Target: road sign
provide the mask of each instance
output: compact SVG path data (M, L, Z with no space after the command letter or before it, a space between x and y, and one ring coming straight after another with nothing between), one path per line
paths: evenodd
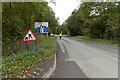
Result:
M48 22L35 22L35 32L42 33L48 33Z
M48 27L43 27L43 33L48 33Z
M32 41L36 40L36 38L32 32L30 28L29 30L25 36L23 40L24 41Z

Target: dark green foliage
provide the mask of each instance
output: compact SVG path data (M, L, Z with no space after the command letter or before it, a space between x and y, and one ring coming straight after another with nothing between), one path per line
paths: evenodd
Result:
M23 52L19 52L16 56L16 54L12 54L9 56L3 56L2 59L2 78L19 78L23 76L23 75L28 73L25 71L28 71L38 63L38 61L44 60L45 58L53 56L53 53L56 49L56 42L54 41L55 37L49 37L45 39L43 36L39 36L38 40L41 41L41 37L43 39L41 43L40 41L38 44L38 49L35 53L35 56L34 53L34 48L31 48L28 52L27 50Z
M105 27L106 29L105 24L106 23L102 22L104 21L99 18L95 18L91 20L91 23L88 28L89 28L88 32L90 37L93 38L101 38L102 39L105 32Z
M25 50L24 49L24 42L23 44L22 40L29 29L31 29L33 33L34 31L34 27L35 29L34 22L49 22L49 32L55 32L55 29L57 25L58 25L57 20L55 17L55 15L51 8L49 7L47 2L30 2L32 3L28 2L9 2L7 3L2 3L2 33L3 49L3 55L9 55L13 53L15 53L15 54L19 51Z
M66 20L66 25L70 33L70 35L77 35L88 36L92 38L105 39L117 41L119 41L120 32L120 28L118 20L119 22L120 18L120 15L118 11L120 11L120 7L119 7L120 5L116 5L116 3L114 2L88 2L90 3L86 2L83 2L80 6L78 10L74 10L70 17Z
M80 18L79 14L77 10L74 10L72 14L68 19L66 22L68 23L67 26L70 33L70 35L74 36L75 35L81 35L81 29L80 28L82 24L81 16Z

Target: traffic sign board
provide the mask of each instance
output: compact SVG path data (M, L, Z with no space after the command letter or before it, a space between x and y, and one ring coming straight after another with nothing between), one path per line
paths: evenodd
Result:
M36 38L32 32L30 28L29 30L25 36L23 40L24 41L32 41L36 40Z
M35 32L42 33L48 33L48 22L35 22Z

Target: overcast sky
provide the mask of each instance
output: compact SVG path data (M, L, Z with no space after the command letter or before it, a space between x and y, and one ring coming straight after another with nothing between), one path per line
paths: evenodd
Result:
M49 3L49 5L53 10L55 12L55 16L60 18L59 19L60 24L62 24L71 14L74 10L74 9L78 9L78 8L80 4L79 0L56 0L56 5L52 3ZM50 0L46 0L48 1Z

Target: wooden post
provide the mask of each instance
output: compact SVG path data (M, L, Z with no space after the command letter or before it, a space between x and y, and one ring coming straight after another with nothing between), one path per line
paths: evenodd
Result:
M10 10L11 8L11 1L10 3Z

